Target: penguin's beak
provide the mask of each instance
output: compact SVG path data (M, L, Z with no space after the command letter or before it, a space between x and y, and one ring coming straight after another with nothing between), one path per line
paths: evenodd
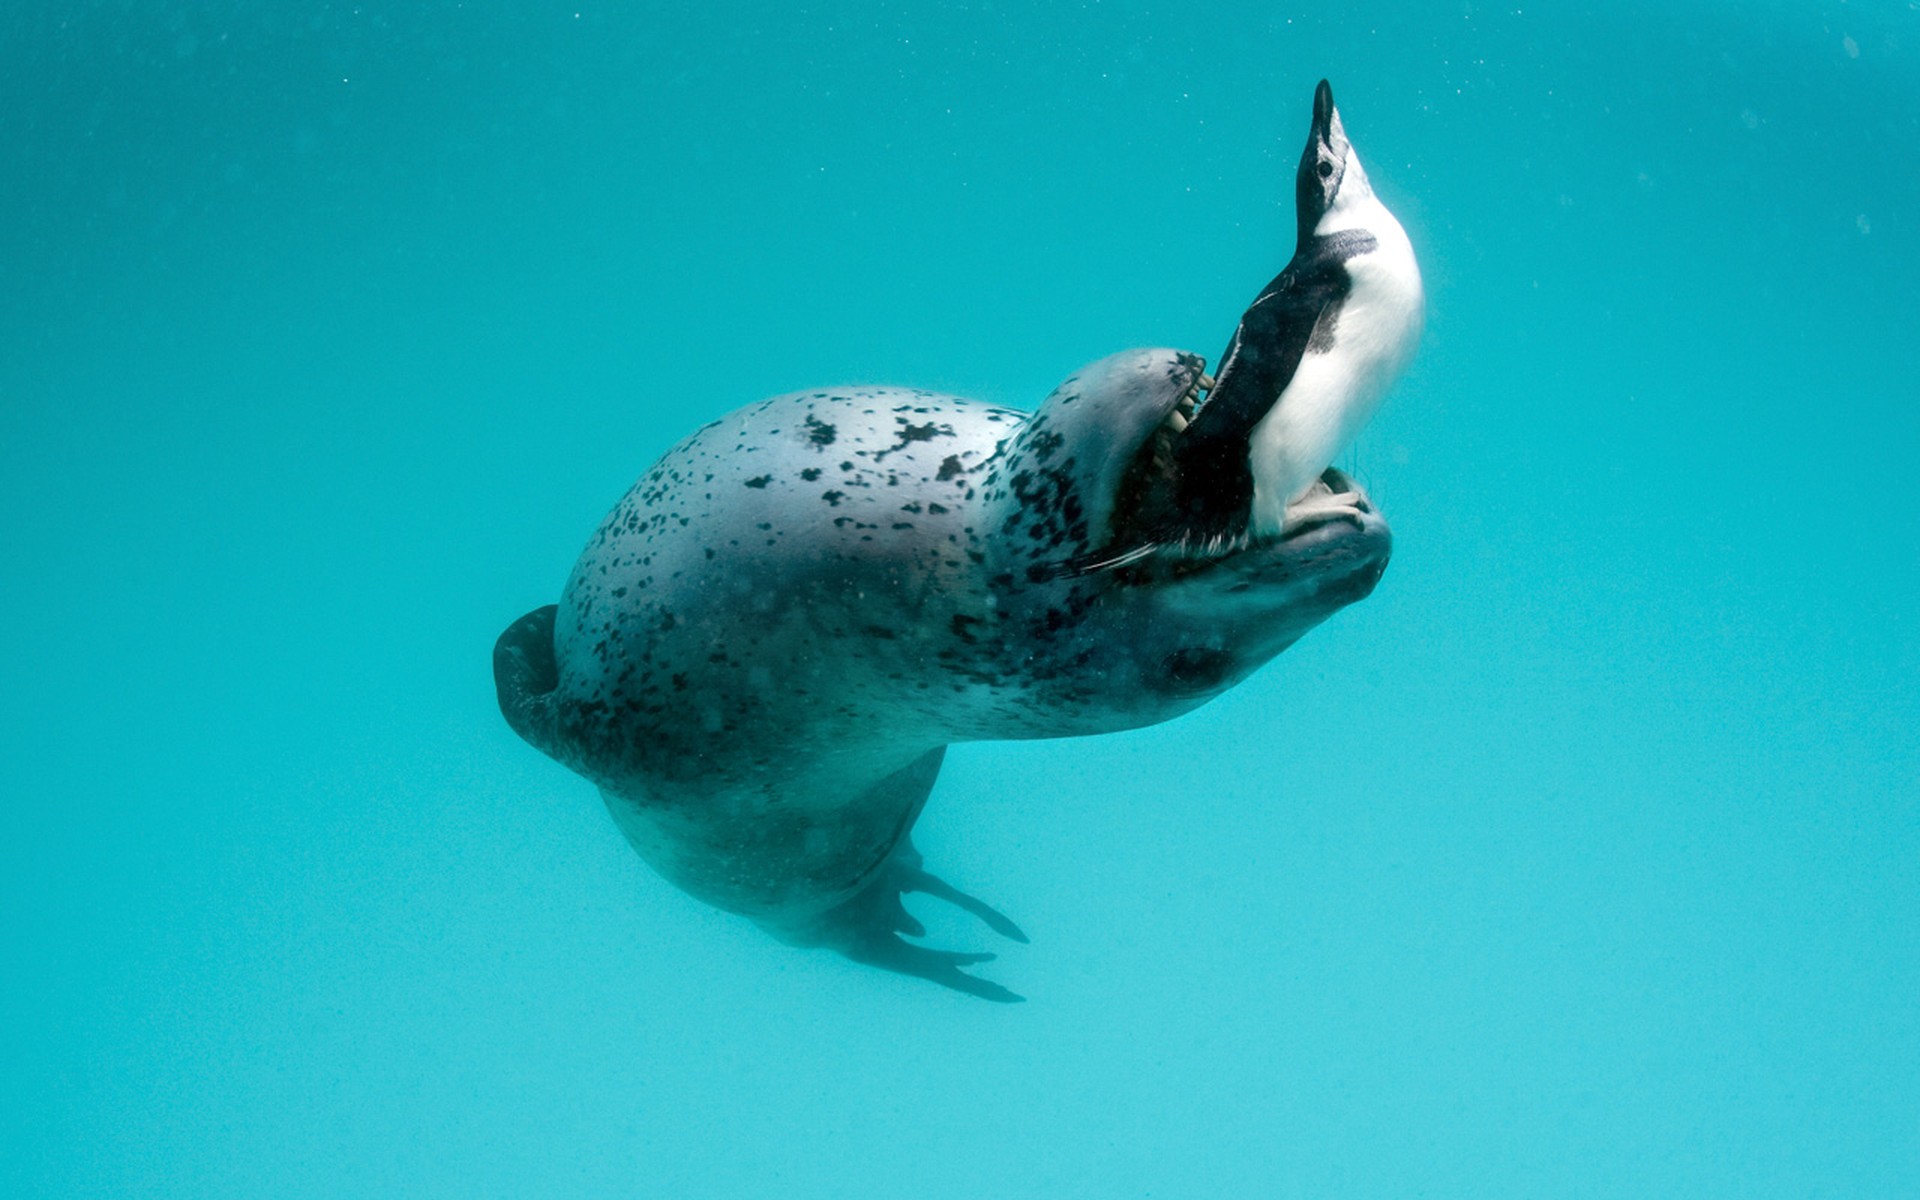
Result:
M1311 135L1315 144L1323 149L1335 163L1345 163L1350 147L1328 81L1323 78L1315 90Z

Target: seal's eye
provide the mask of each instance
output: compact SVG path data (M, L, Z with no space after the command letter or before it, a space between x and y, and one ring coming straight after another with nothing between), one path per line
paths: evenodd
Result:
M1325 161L1321 161L1318 166L1318 173L1321 178L1325 179L1331 177L1334 171L1333 165Z

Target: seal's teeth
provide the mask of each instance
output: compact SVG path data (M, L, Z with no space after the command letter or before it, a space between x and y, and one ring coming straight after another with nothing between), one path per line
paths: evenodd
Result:
M1211 388L1212 378L1203 372L1196 372L1188 381L1176 406L1186 415L1191 415L1199 401L1200 393Z
M1184 431L1188 425L1188 415L1177 409L1168 414L1165 420L1165 425L1176 434Z

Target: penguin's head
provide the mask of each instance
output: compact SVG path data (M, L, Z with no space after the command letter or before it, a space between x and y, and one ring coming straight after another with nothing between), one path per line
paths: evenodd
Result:
M1317 232L1326 233L1346 226L1340 219L1373 198L1371 186L1358 157L1346 135L1328 82L1322 79L1315 90L1311 127L1296 175L1298 238L1302 245Z

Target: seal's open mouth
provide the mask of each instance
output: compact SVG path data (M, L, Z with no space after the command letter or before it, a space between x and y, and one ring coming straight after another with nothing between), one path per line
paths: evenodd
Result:
M1285 544L1334 523L1345 523L1358 533L1366 532L1369 518L1380 520L1364 490L1347 474L1330 466L1309 489L1288 506L1282 531L1275 537L1256 539L1243 518L1234 528L1196 532L1179 503L1181 460L1175 449L1214 383L1213 378L1196 369L1176 404L1146 437L1121 479L1112 516L1112 545L1131 547L1126 553L1109 557L1101 566L1125 566L1151 556L1168 556L1189 562L1219 559L1256 546Z

